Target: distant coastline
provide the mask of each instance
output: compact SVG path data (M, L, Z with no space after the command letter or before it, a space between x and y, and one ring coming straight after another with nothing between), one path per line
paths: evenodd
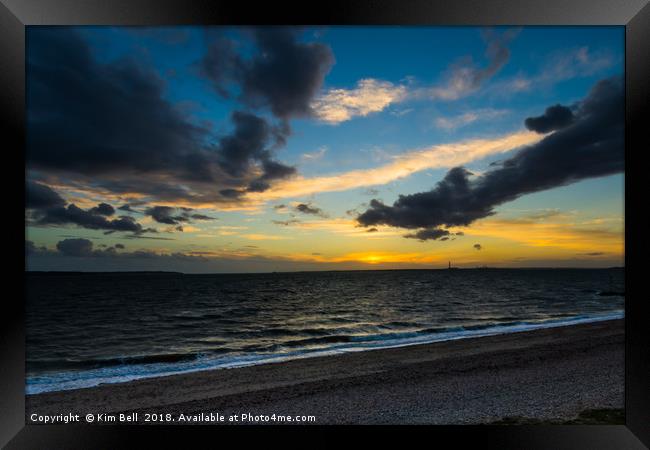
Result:
M326 273L349 272L403 272L426 271L438 271L447 272L450 268L445 267L441 268L409 268L387 269L354 269L332 270L312 270L290 271L250 272L190 272L168 271L59 271L45 271L25 270L24 273L31 275L67 275L76 274L80 275L93 274L125 274L129 275L144 274L163 274L186 275L249 275L280 274L303 273ZM490 271L513 270L523 271L528 270L557 270L561 271L574 270L625 270L625 266L617 266L597 268L587 267L546 267L541 266L537 267L453 267L452 269L460 269L464 271Z

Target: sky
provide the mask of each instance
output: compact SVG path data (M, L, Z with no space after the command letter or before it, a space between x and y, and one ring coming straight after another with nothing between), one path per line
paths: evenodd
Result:
M159 270L193 273L427 268L464 267L606 267L624 265L624 27L233 27L28 27L27 31L26 269L90 271Z

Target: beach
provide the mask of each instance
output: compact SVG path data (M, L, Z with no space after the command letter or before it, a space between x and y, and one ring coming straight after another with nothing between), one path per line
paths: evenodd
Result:
M298 416L301 423L322 424L476 424L491 423L510 418L531 418L550 421L571 420L586 410L624 408L624 321L620 319L506 334L300 359L238 368L201 371L72 390L36 394L26 396L26 423L35 423L31 415L86 414L118 415L127 412L140 423L161 423L145 421L162 414L162 424L181 423L179 416L183 414L183 423L212 423L209 418L223 416L226 423L277 423L282 418ZM239 416L238 421L228 422L228 417ZM249 416L251 420L241 421L242 414Z

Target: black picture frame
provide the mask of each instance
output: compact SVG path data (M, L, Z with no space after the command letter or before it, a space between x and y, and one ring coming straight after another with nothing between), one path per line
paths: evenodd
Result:
M650 147L644 120L650 97L650 7L647 0L457 0L453 2L425 0L331 0L315 3L201 0L0 0L0 45L3 64L0 73L2 124L6 126L5 142L14 142L3 149L17 157L5 170L14 176L4 177L6 193L11 193L11 208L24 209L24 197L18 187L25 172L17 166L24 163L25 89L25 25L129 25L240 24L377 25L625 25L626 47L626 153L625 202L626 329L625 426L454 426L408 427L408 431L418 431L430 443L439 443L446 437L460 447L471 441L491 448L558 449L635 449L650 445L650 338L642 309L647 297L642 286L642 272L630 268L643 268L641 253L648 248L642 222L645 202L634 200L635 193L647 188L643 175L642 156ZM24 282L24 268L16 267L25 253L19 230L10 254L5 257L12 269L23 273L9 278L17 291L4 297L0 345L0 444L9 448L116 448L132 446L133 437L146 439L150 448L153 440L185 443L188 436L212 439L225 433L246 436L276 433L277 427L254 427L256 433L207 426L183 427L165 426L25 425L24 371ZM291 429L303 444L316 433L337 439L337 427L306 426ZM370 434L381 437L386 431L404 431L402 427L373 427Z

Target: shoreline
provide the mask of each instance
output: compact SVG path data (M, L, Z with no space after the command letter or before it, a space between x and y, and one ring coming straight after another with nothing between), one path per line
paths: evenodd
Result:
M228 369L208 370L136 380L81 389L26 395L26 423L33 423L30 414L106 413L139 412L138 422L143 422L145 413L196 414L213 412L226 415L241 412L255 414L314 415L316 424L343 423L491 423L507 417L529 417L539 419L572 419L585 409L622 408L624 403L624 319L612 320L471 338L306 358Z
M143 379L180 375L211 370L233 369L266 364L280 363L294 360L332 356L341 354L380 350L438 343L462 339L470 339L505 334L523 333L536 330L578 325L588 323L620 319L624 319L624 311L594 316L578 316L539 322L520 322L504 325L496 325L483 328L456 330L452 328L448 331L438 331L430 334L406 333L414 335L406 338L402 337L375 341L336 344L326 348L265 355L253 354L237 358L223 359L212 361L190 360L185 368L173 367L169 370L151 373L141 373L137 375L121 375L122 380L114 381L117 376L113 375L113 381L97 382L98 376L87 378L85 385L77 381L67 381L69 387L54 389L39 388L39 383L25 386L27 395L35 395L43 393L92 388L102 385L126 383ZM111 378L109 374L104 374L106 378ZM96 371L106 370L106 368L100 368ZM33 392L28 392L31 386Z

